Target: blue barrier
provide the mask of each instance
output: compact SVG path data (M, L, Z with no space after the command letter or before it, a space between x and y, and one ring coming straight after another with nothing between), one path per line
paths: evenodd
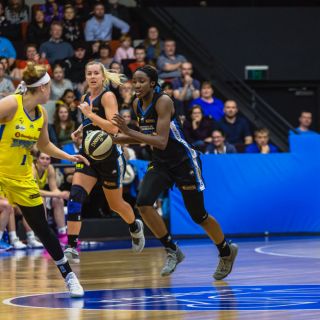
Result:
M225 233L230 234L254 234L261 233L320 232L320 135L290 135L291 152L265 155L255 154L203 155L203 175L206 182L205 201L207 211L216 217L220 223ZM171 234L176 235L199 235L204 234L202 228L193 223L184 207L180 191L174 188L170 193L170 218ZM133 163L139 172L139 177L142 178L147 166L146 161L134 161Z
M301 136L291 135L290 140L291 152L265 155L255 154L206 155L202 157L203 165L203 174L206 182L205 201L207 210L218 219L225 233L230 234L252 234L261 233L320 232L320 135ZM193 235L204 234L203 229L194 224L185 209L179 190L175 189L170 194L170 219L171 231L173 235Z

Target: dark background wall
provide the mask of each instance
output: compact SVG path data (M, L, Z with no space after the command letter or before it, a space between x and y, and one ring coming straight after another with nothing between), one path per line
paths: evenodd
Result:
M245 65L270 65L270 80L316 80L320 78L320 8L314 7L294 7L290 8L278 7L257 8L243 7L214 7L200 8L196 7L188 8L176 8L170 7L169 11L181 24L204 44L212 53L243 78Z

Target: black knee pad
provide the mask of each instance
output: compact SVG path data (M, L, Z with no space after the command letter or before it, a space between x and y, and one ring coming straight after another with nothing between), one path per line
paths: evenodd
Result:
M204 201L203 192L199 192L195 190L191 190L193 191L182 191L182 193L184 200L185 205L188 212L195 223L200 224L204 222L208 217L208 214L206 210L204 205Z
M68 203L68 221L81 221L81 216L82 206L85 200L88 195L86 191L82 186L78 185L72 185L70 193L70 197Z

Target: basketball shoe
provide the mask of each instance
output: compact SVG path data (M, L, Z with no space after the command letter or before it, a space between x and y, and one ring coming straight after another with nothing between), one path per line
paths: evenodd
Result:
M176 244L176 250L172 250L171 248L166 248L167 254L167 258L164 266L162 270L161 271L161 276L167 276L174 272L178 264L184 260L185 256L179 247Z

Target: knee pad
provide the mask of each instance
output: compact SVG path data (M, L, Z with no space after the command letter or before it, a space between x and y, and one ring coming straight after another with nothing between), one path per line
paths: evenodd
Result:
M202 224L206 219L207 221L208 215L209 214L205 211L198 211L196 212L192 212L194 213L189 212L191 217L194 222L198 224Z
M183 196L185 205L188 212L192 219L195 223L200 224L204 222L208 217L208 214L206 210L204 205L203 192L191 191L187 192L183 192Z
M82 206L87 196L88 195L86 191L82 186L78 185L73 185L71 188L69 201L68 202L68 221L81 221L81 216Z

